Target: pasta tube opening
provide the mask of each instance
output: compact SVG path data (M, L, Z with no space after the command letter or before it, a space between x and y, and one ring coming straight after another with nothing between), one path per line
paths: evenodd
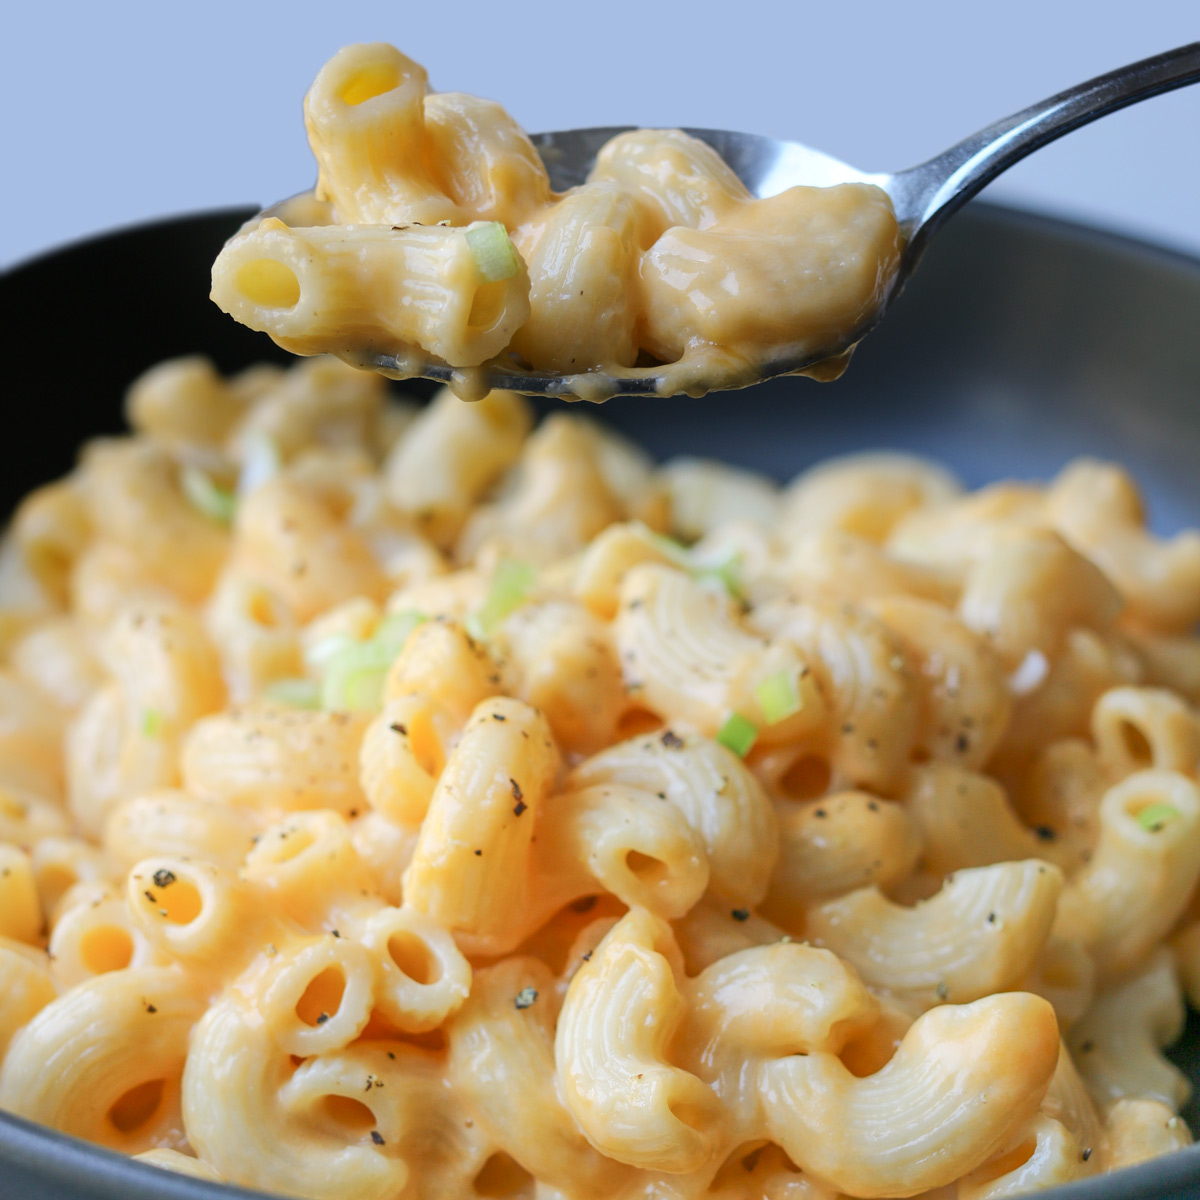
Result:
M87 930L80 939L79 956L86 969L96 975L124 969L130 965L134 952L134 942L128 930L116 925L102 925Z
M402 930L394 933L389 937L387 945L389 956L399 971L419 985L428 985L437 982L441 975L440 965L430 952L424 941L411 932Z
M346 989L346 979L344 973L336 967L328 967L315 976L302 993L295 1007L296 1015L304 1024L314 1028L328 1020L340 1010Z
M248 260L239 267L236 274L236 285L250 302L264 308L292 309L299 302L301 295L301 285L296 273L286 264L275 259L263 257Z
M124 1093L110 1107L107 1114L108 1120L120 1134L129 1135L150 1125L162 1106L166 1082L162 1079L151 1079L135 1086Z
M397 88L403 80L398 61L388 58L364 61L337 83L335 91L338 97L347 106L356 107L367 101Z

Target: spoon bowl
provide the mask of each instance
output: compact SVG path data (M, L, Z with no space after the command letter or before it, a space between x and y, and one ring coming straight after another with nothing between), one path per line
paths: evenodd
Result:
M604 400L616 395L649 395L681 390L693 396L724 388L742 387L784 374L808 374L824 380L841 374L856 344L880 322L914 270L932 237L958 208L1009 167L1042 146L1087 123L1149 97L1200 81L1200 41L1118 69L1055 95L991 125L922 164L894 173L869 173L800 143L740 132L704 129L683 130L714 148L757 199L776 195L792 187L863 183L877 186L889 195L905 242L899 265L882 300L866 321L820 352L756 363L746 371L717 378L689 377L681 388L678 377L668 380L665 364L572 374L548 373L522 368L507 351L478 367L464 369L422 359L419 374L475 397L493 388L573 399ZM531 135L556 192L584 184L603 145L631 127L597 127ZM365 356L362 365L399 377L413 375L411 356L373 354ZM286 211L287 201L260 214L260 218Z

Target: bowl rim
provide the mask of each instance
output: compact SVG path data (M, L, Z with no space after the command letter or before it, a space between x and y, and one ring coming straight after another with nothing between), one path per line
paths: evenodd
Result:
M1193 270L1200 270L1200 250L1157 240L1152 235L1137 233L1113 224L1091 221L1082 216L1073 216L1060 210L1036 205L977 198L970 201L959 210L1002 219L1012 223L1033 226L1078 240L1104 243L1115 249L1123 249ZM100 230L75 236L58 245L42 248L5 266L0 273L0 278L7 284L13 276L37 267L56 257L124 236L225 217L240 223L263 209L259 204L232 204L158 215L142 220L131 220Z
M156 1200L289 1200L279 1195L230 1183L216 1183L166 1170L0 1109L0 1168L7 1164L23 1169L38 1183L57 1186L89 1200L130 1200L131 1188ZM1037 208L975 199L962 210L1010 226L1020 227L1078 244L1088 244L1173 267L1200 281L1200 253L1162 243L1146 237ZM1200 1185L1200 1144L1115 1172L1060 1186L1044 1193L1049 1200L1126 1200L1183 1194L1177 1189ZM131 222L76 238L5 267L0 276L0 288L19 288L22 276L65 256L132 236L186 226L193 223L228 219L231 231L260 207L246 205L210 208Z
M264 1191L233 1183L215 1182L173 1172L0 1110L0 1166L6 1163L26 1169L37 1183L64 1188L81 1200L128 1200L135 1181L145 1196L160 1200L296 1200L280 1193ZM1112 1172L1052 1188L1040 1194L1051 1200L1144 1200L1185 1194L1179 1189L1200 1184L1200 1142L1166 1155ZM26 1200L18 1191L15 1200Z

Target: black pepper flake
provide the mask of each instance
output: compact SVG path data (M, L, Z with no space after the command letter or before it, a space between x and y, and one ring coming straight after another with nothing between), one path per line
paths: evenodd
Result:
M370 1136L373 1143L378 1146L386 1145L385 1140L378 1130L371 1130Z
M157 904L157 898L151 891L147 890L142 894L153 904Z
M731 909L731 915L733 919L740 922L744 922L749 919L750 913L748 909Z
M870 800L867 805L868 810L872 812L878 812L878 805L876 801Z
M1086 1147L1081 1154L1081 1161L1086 1162L1090 1159L1092 1152L1092 1147Z
M523 798L523 792L518 782L514 779L510 778L509 781L513 799L520 802Z
M474 856L481 857L483 852L481 848L476 848L474 851Z
M328 1013L322 1012L316 1017L316 1025L322 1025L328 1021L330 1017Z
M591 960L593 954L593 950L586 951L581 957L581 962L587 962Z
M1083 1042L1080 1046L1080 1053L1091 1053L1094 1049L1094 1043L1089 1040Z
M661 800L666 800L667 797L665 792L660 791L656 793L657 797Z
M962 754L966 753L970 746L969 739L966 734L960 732L957 736L955 742L955 746L958 753Z
M165 868L161 868L154 873L152 878L155 885L161 888L167 888L176 881L176 877L174 873Z
M407 736L407 727L401 723L394 723L390 725L392 731L402 736Z
M996 920L996 912L989 912L987 919L988 924L995 924Z
M529 1008L536 1001L538 994L537 990L532 987L525 987L518 993L514 999L515 1009L522 1010Z
M946 1001L949 996L949 990L948 985L944 982L938 982L936 989L937 998L941 1001Z
M388 1051L387 1054L388 1058L394 1061L396 1056L394 1052Z
M500 713L493 713L492 716L493 720L500 722L504 722L507 719L505 715Z
M340 932L336 929L332 929L331 932L332 936L336 938L340 938Z
M1056 838L1056 833L1054 829L1047 825L1040 825L1035 827L1034 831L1037 837L1043 841L1054 841Z
M827 817L827 813L825 809L819 808L814 811L814 815L816 818L823 819Z
M684 741L673 731L668 728L661 736L660 740L662 745L670 749L681 749L684 745Z
M152 1004L147 1004L146 1008L147 1014L156 1014L158 1010L156 1006Z

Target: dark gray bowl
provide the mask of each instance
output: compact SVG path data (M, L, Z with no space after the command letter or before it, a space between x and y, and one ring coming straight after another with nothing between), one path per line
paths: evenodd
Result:
M964 210L935 243L906 293L837 384L785 378L747 391L691 400L613 400L601 411L604 419L637 437L659 455L704 454L764 469L782 479L828 455L883 446L919 452L946 462L974 486L1002 477L1047 477L1071 457L1083 454L1119 459L1140 477L1160 533L1200 523L1200 260L1064 222L976 203ZM29 381L9 397L26 433L0 440L0 503L7 512L24 491L70 468L77 445L87 436L119 430L121 391L139 371L167 356L202 351L228 371L264 358L285 358L267 339L238 327L207 301L209 265L223 241L252 211L248 209L170 220L78 244L10 271L0 281L10 338L6 357L36 364ZM172 1176L0 1113L0 1196L5 1200L214 1200L263 1195ZM1136 1169L1043 1194L1056 1200L1200 1200L1199 1147ZM1200 1039L1194 1019L1174 1057L1200 1083ZM1197 1130L1197 1109L1186 1113Z

